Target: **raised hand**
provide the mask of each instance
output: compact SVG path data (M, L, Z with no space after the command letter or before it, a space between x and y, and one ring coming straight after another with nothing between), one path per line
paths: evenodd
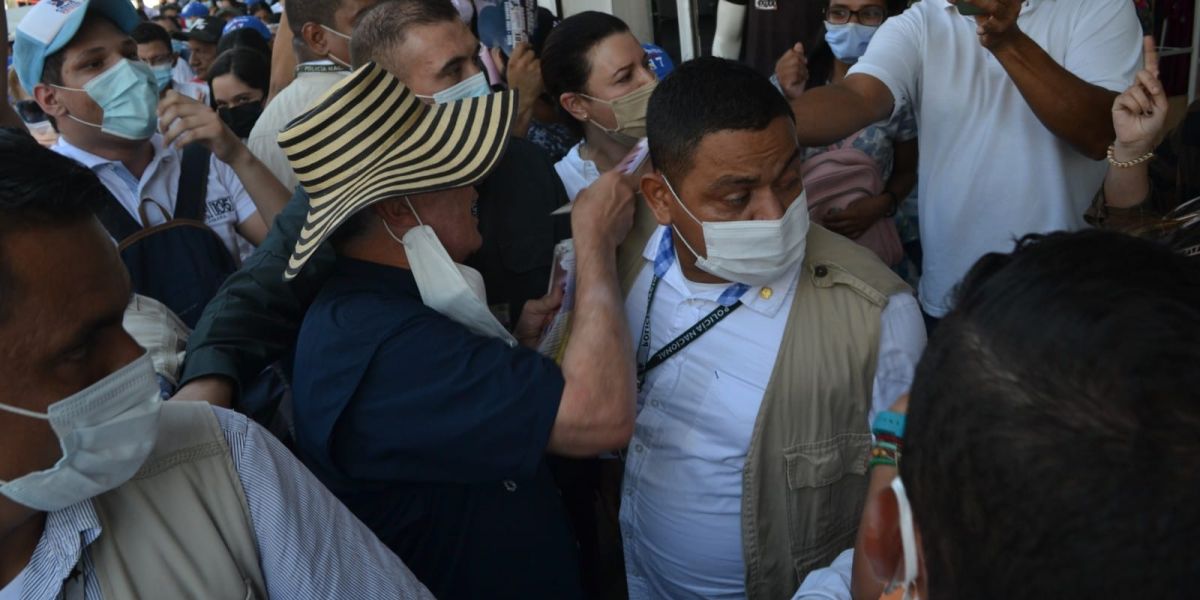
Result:
M787 50L776 63L775 74L786 97L790 99L798 98L805 91L809 73L804 47L801 43L796 43L793 47Z
M1145 67L1138 73L1133 85L1115 99L1113 106L1113 123L1116 136L1114 143L1114 159L1118 161L1129 161L1145 155L1156 147L1164 134L1168 105L1164 88L1158 78L1157 51L1152 37L1146 36L1144 44Z

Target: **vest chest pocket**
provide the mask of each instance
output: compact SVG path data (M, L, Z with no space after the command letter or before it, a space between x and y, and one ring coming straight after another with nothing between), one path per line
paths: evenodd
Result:
M865 433L845 433L822 441L796 445L783 452L788 484L787 497L788 528L793 562L798 573L806 573L814 568L827 566L835 555L853 545L865 500L867 484L867 466L871 437Z

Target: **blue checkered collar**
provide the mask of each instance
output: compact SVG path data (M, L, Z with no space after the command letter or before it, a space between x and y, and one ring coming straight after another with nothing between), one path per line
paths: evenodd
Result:
M653 264L655 276L688 299L707 301L726 306L732 306L740 299L745 306L768 317L775 316L798 281L799 265L769 285L754 287L745 284L737 283L725 287L700 284L687 280L678 266L671 227L661 225L649 239L643 254L644 258Z

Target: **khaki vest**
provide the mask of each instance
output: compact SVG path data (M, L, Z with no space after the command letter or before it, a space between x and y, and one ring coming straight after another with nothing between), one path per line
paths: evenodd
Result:
M233 467L229 448L210 405L198 402L170 401L162 405L158 437L155 448L139 472L127 483L92 500L103 531L89 550L104 598L190 598L210 600L241 600L267 597L247 504L238 476Z
M742 511L743 551L746 568L746 588L748 600L774 600L791 597L810 570L828 565L842 550L853 547L867 488L867 468L871 439L867 421L878 357L881 315L890 295L910 291L872 252L815 224L809 230L804 262L774 368L758 414L744 468ZM648 265L640 255L655 227L640 213L618 259L623 289L627 294L641 269Z

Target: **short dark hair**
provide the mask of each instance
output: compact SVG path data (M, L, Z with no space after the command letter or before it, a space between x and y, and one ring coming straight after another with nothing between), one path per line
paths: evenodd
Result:
M302 30L305 23L312 22L330 27L334 27L334 15L340 5L341 0L287 0L284 6L291 30L297 40L302 39Z
M460 20L458 11L449 0L391 0L381 2L361 15L354 29L350 45L351 63L356 67L372 61L386 67L390 66L386 56L399 45L403 43L408 32L414 27Z
M765 76L740 63L720 58L704 57L684 63L661 82L650 98L647 114L647 133L651 158L655 168L679 180L690 171L694 152L706 135L726 130L745 130L762 131L778 118L785 117L794 121L793 113L787 101Z
M130 37L139 45L160 42L164 44L168 51L172 50L171 38L170 34L161 26L155 23L147 21L143 21L136 25L130 33Z
M1200 444L1200 264L1152 242L1111 232L1086 231L1025 238L1011 255L986 255L972 268L957 292L956 308L940 323L919 365L912 390L901 471L922 537L930 598L1189 598L1200 563L1193 541L1200 525L1200 470L1195 466Z
M207 76L207 81L210 86L210 95L212 81L217 77L228 74L232 74L252 88L262 91L265 99L269 93L270 81L270 62L268 58L259 52L248 48L235 48L219 54L210 67Z
M241 28L222 35L217 45L218 54L237 48L247 48L264 55L269 63L272 49L260 33L250 28Z
M628 25L616 16L596 11L585 11L565 19L547 35L540 54L541 72L545 88L553 103L565 118L565 123L581 136L584 128L574 117L561 108L559 97L564 93L577 93L586 92L586 85L591 73L591 64L587 55L595 46L610 36L630 32Z
M101 203L111 199L111 194L92 171L73 160L41 146L26 131L12 128L0 128L0 238L11 232L34 227L73 224L90 217ZM7 318L12 299L17 293L3 259L0 255L0 319Z

